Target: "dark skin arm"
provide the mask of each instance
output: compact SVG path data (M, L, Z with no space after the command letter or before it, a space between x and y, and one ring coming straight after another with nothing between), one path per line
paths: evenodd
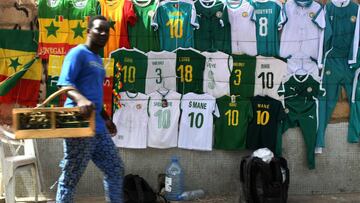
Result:
M80 113L83 117L88 118L90 117L92 111L95 110L95 105L80 93L76 90L71 90L67 92L67 96L77 103L77 105L80 109ZM111 136L115 136L117 132L116 126L109 117L104 109L103 108L101 114L105 122L106 126L108 129L111 135Z

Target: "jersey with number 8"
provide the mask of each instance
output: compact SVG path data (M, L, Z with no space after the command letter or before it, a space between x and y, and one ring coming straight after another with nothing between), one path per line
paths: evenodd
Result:
M281 12L282 6L278 1L272 0L263 2L257 1L253 3L254 5L254 11L252 15L252 19L256 24L256 31L257 49L258 55L269 56L279 56L279 33L278 29L282 23L283 23L284 19Z
M181 109L182 111L180 124L179 137L178 147L180 148L202 150L208 151L212 150L213 115L219 118L219 112L217 107L215 98L208 94L196 94L191 92L183 95L181 102Z

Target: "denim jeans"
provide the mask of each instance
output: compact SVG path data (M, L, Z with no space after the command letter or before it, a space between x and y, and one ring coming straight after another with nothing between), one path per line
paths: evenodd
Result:
M58 186L56 198L56 203L72 203L77 183L78 183L90 160L92 160L97 167L104 173L104 181L103 181L106 199L107 202L116 203L123 203L123 186L124 166L122 160L118 155L118 151L109 135L105 134L97 134L91 138L72 138L64 139L64 157L60 164L62 171L58 181Z

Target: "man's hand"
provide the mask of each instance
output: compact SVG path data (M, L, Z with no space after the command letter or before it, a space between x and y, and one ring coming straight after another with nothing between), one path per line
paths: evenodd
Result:
M80 109L80 114L85 118L89 118L91 115L92 111L96 110L95 109L95 105L90 101L84 98L83 98L79 100L77 104Z
M116 134L117 132L117 130L116 125L111 121L113 120L108 119L110 120L106 120L105 122L107 129L108 127L109 132L113 138Z

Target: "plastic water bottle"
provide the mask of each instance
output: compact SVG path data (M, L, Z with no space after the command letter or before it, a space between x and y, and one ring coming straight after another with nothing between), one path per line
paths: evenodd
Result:
M186 191L181 194L178 198L180 200L193 200L203 197L205 193L202 189L197 189L199 190Z
M166 199L175 201L179 200L177 197L183 193L183 172L180 165L177 157L173 156L171 159L171 163L169 165L166 170L165 185L165 195Z

